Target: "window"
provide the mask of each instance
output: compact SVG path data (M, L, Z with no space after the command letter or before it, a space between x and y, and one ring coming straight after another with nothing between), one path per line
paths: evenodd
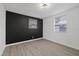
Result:
M35 19L29 18L29 27L28 25L29 29L37 29L37 20Z
M66 32L67 30L67 19L66 15L62 15L64 16L55 17L54 26L55 33L56 32Z

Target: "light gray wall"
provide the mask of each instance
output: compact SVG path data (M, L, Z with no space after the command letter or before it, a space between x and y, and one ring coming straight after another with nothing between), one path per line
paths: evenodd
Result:
M0 54L1 56L5 47L5 12L4 8L2 4L0 4Z
M44 38L45 38L52 41L65 45L79 50L79 7L78 6L73 8L58 14L56 14L56 15L45 18L44 19L44 20L43 23L44 21L43 25L44 29L43 27L43 34ZM67 23L68 21L67 28L67 32L62 33L56 32L54 32L54 24L53 26L54 22L54 17L57 16L61 16L62 15L67 15Z

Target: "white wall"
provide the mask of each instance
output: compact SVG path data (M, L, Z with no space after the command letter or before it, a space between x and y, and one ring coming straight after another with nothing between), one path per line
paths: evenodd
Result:
M1 3L0 6L0 54L1 56L5 47L5 11L3 6L2 5Z
M56 14L56 15L45 18L44 19L44 20L43 23L44 21L43 25L44 29L43 27L43 34L44 38L45 38L52 41L65 45L79 50L79 7L78 6L73 8L58 14ZM67 32L62 33L54 32L54 25L53 27L54 20L54 16L60 16L61 15L67 15L68 27L68 28Z

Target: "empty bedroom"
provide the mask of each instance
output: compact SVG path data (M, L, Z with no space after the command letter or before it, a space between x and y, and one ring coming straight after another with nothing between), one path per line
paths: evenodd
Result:
M79 3L0 3L0 56L79 56Z

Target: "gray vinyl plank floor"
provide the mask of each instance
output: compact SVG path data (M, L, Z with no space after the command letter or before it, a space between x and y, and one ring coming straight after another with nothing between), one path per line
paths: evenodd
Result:
M4 51L3 54L3 56L79 56L79 51L75 50L71 48L66 47L62 45L58 44L55 43L44 39L40 39L40 40L33 41L25 43L18 44L10 46L7 46Z

